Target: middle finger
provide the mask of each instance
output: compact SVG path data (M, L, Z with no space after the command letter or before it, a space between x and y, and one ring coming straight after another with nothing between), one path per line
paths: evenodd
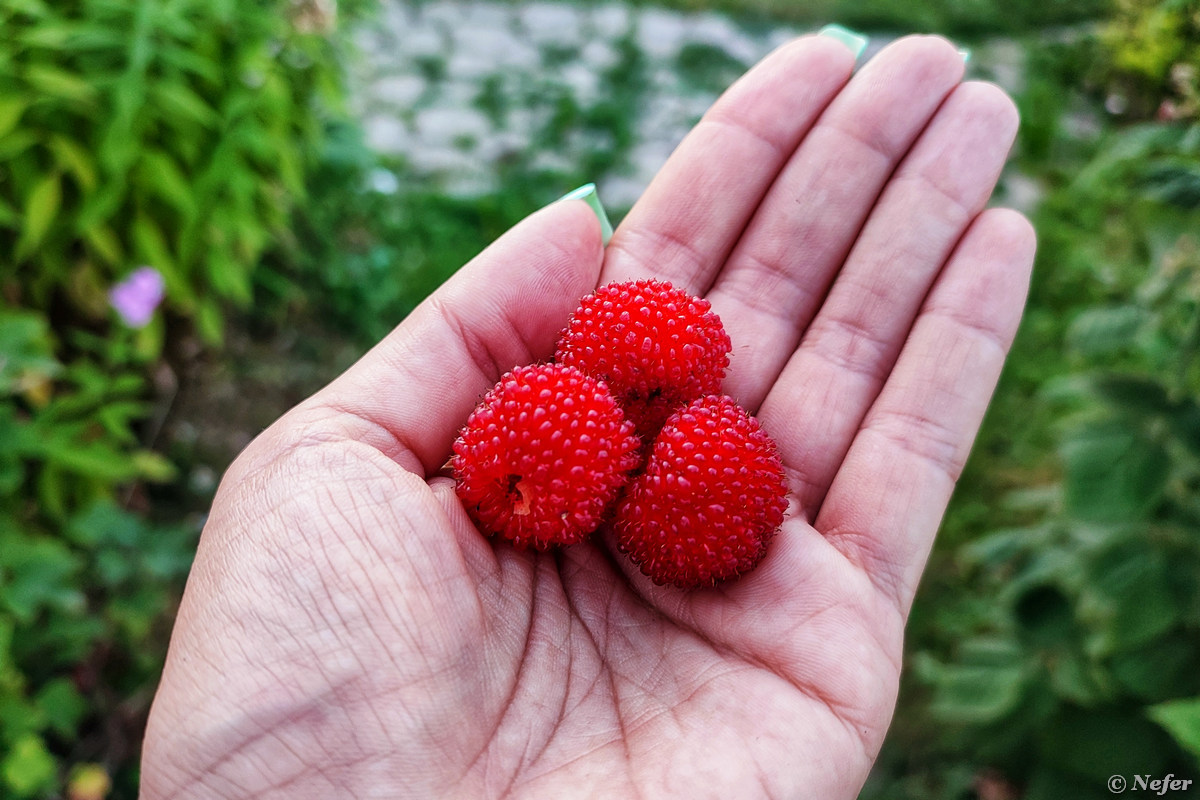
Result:
M748 409L756 409L788 359L844 261L883 189L897 166L963 75L964 59L950 43L938 36L905 37L884 49L855 76L821 117L772 187L707 295L735 345L724 389Z

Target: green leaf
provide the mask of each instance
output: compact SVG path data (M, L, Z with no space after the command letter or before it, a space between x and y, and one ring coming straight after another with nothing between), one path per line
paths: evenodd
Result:
M929 708L932 714L945 721L970 724L985 724L998 721L1015 709L1022 700L1027 680L1027 668L1020 649L1011 642L990 637L976 637L962 642L957 663L941 664L928 657L915 659L914 667L923 681L932 684L935 693Z
M152 85L152 96L166 119L179 118L207 127L214 127L219 120L218 114L198 95L186 86L176 83L158 82Z
M124 264L124 251L120 240L110 227L99 222L86 228L83 233L85 240L107 264L114 267Z
M164 49L160 54L162 61L183 71L191 73L212 84L219 83L223 77L219 64L214 60L204 57L198 53L178 47Z
M73 681L66 678L58 678L47 683L36 696L35 701L41 710L48 725L63 737L73 737L80 721L87 712L87 703L77 690Z
M142 155L142 184L147 191L175 208L188 221L195 216L197 208L193 187L172 158L162 151L150 151Z
M76 74L59 68L41 65L27 67L24 76L29 84L41 95L76 102L90 102L96 98L96 90L88 81Z
M1045 661L1050 680L1049 684L1058 698L1084 705L1091 706L1103 701L1108 697L1107 684L1103 670L1095 666L1087 656L1073 651L1065 652L1057 651Z
M53 136L50 142L50 148L59 166L74 177L77 183L85 194L89 194L97 188L98 179L95 164L91 155L78 143L63 136Z
M1078 519L1102 522L1119 522L1143 519L1157 505L1165 489L1170 466L1167 454L1161 444L1146 437L1143 433L1120 421L1087 424L1069 435L1060 449L1066 470L1064 482L1066 510Z
M1182 748L1197 758L1200 764L1200 697L1177 700L1159 704L1148 709L1149 716L1162 727L1166 729Z
M123 454L103 442L98 441L85 444L74 443L73 447L53 449L46 454L46 461L67 471L87 478L119 483L133 479L139 475L136 466L125 458Z
M175 465L165 457L152 451L142 450L133 454L131 460L141 477L151 482L164 483L174 479L177 473Z
M22 646L25 652L39 653L38 670L50 670L66 673L75 667L90 654L94 654L97 645L110 641L110 632L104 620L78 611L53 615L53 625L30 625L22 631Z
M134 573L136 565L131 562L128 553L116 550L106 549L95 553L95 573L101 585L108 587L115 587L128 580Z
M163 314L155 314L148 324L144 326L135 333L133 342L134 350L140 360L149 363L155 361L162 354L166 332L166 327Z
M951 665L945 668L936 687L935 697L930 706L930 712L936 717L951 722L977 724L996 722L1015 709L1021 699L1024 687L1025 671L1019 666L991 667Z
M23 688L16 691L0 691L0 741L10 742L28 734L35 733L44 727L44 720L41 711L24 696ZM9 685L18 686L24 683L23 676L15 676L7 645L0 653L0 664L4 664L8 658L6 681ZM11 638L11 619L7 619L7 635Z
M42 513L49 518L56 520L60 519L66 515L67 511L69 481L62 470L56 468L52 465L45 465L37 476L37 497Z
M22 129L17 129L4 136L0 136L0 160L5 161L12 160L30 147L37 144L41 141L40 137L31 131Z
M10 453L0 452L0 497L14 494L21 486L25 478L25 466L19 458L11 457Z
M1097 392L1108 402L1118 410L1137 416L1160 415L1173 413L1178 405L1170 399L1166 388L1160 379L1130 375L1107 375L1095 378L1093 384Z
M1135 774L1158 773L1166 767L1169 748L1167 737L1137 712L1106 708L1090 709L1067 706L1044 725L1040 750L1043 758L1076 774L1100 782L1115 774L1129 776Z
M1117 654L1111 659L1110 666L1113 677L1124 689L1143 700L1151 702L1161 702L1168 699L1200 691L1200 675L1197 675L1196 664L1200 662L1200 644L1187 638L1167 636L1158 638L1145 647Z
M147 216L139 214L133 222L133 237L136 248L136 254L140 261L157 269L163 277L168 299L188 301L192 296L191 288L178 270L177 263L166 239L157 223Z
M14 231L19 231L20 227L20 215L16 209L2 198L0 198L0 228L7 228Z
M1200 405L1193 400L1189 399L1180 403L1176 411L1168 420L1173 434L1188 450L1193 457L1200 457Z
M202 339L207 343L214 346L220 345L224 337L224 320L221 307L217 301L209 298L199 304L197 318L197 326Z
M70 541L82 547L95 550L110 549L114 547L133 547L142 536L143 523L138 517L120 508L111 502L97 502L72 517L64 531Z
M1089 623L1093 631L1088 641L1088 651L1097 656L1105 656L1142 647L1171 629L1180 620L1181 606L1171 594L1166 559L1162 552L1148 548L1140 538L1134 538L1108 549L1091 564L1078 601L1078 616Z
M965 564L996 569L1009 564L1016 558L1029 550L1045 539L1045 529L1035 528L1010 529L995 531L965 545L958 551Z
M57 765L53 757L46 748L40 737L31 734L25 736L13 743L0 768L7 786L19 797L29 797L45 792L51 792L57 770Z
M26 200L24 225L16 249L16 259L21 262L30 255L42 241L54 221L61 205L61 188L59 174L53 173L46 176L36 183Z
M8 97L0 97L0 139L16 128L24 112L29 107L29 100L19 96L12 96Z
M1162 202L1190 210L1200 208L1200 166L1182 159L1164 159L1152 163L1147 167L1143 178L1149 195Z
M54 357L54 346L48 323L44 317L34 312L0 311L0 396L20 391L22 382L30 375L53 377L61 373L61 366Z
M220 295L233 301L239 305L248 305L252 297L252 289L248 269L225 250L216 250L209 256L207 265L209 278L212 288Z
M1131 340L1140 332L1150 317L1145 310L1135 306L1116 306L1112 307L1089 308L1077 316L1067 331L1067 345L1081 355L1089 358L1108 355L1129 349Z
M76 31L77 26L69 23L42 22L38 25L22 33L19 40L24 44L31 47L61 50Z
M28 624L43 607L77 610L83 606L84 599L77 585L77 575L81 566L80 558L59 541L44 537L19 536L7 536L1 543L6 551L0 561L0 600L20 622Z

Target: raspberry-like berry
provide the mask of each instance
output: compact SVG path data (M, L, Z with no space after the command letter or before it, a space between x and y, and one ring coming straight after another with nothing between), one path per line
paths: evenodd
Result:
M752 570L765 554L768 542L781 524L786 506L786 481L776 446L754 418L727 396L708 396L690 404L667 421L654 443L644 471L633 479L617 508L614 526L620 547L655 583L690 588L714 584Z
M707 300L695 298L665 282L651 280L607 284L581 300L560 339L555 358L560 363L572 365L605 381L644 441L652 440L668 416L703 395L719 392L729 362L730 340Z
M517 368L502 377L470 416L453 447L452 465L459 499L484 533L500 535L521 549L571 544L583 540L599 526L605 511L627 482L629 472L638 465L639 440L604 383L568 365L542 364Z

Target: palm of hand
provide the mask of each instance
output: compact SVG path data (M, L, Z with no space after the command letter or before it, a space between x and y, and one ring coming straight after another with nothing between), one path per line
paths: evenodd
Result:
M478 257L358 365L260 437L226 475L198 554L146 740L143 786L145 796L774 796L854 797L877 753L894 704L905 616L936 527L989 397L1020 312L1033 244L1027 223L1011 212L982 212L1016 127L1011 104L993 87L958 83L963 66L952 48L937 39L907 39L885 50L849 85L852 57L837 43L809 38L778 51L726 95L676 153L603 254L595 222L581 203L560 204L531 217ZM519 553L478 536L439 469L461 420L503 370L546 357L575 301L599 282L650 274L709 297L735 343L727 391L757 414L781 446L792 490L790 515L757 572L719 589L689 593L653 586L601 539L557 553Z

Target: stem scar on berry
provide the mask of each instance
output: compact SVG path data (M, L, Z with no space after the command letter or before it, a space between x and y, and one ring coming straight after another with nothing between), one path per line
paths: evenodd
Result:
M518 474L509 474L507 477L506 495L512 503L513 507L513 513L519 515L526 515L530 513L530 499L527 495L522 476Z

